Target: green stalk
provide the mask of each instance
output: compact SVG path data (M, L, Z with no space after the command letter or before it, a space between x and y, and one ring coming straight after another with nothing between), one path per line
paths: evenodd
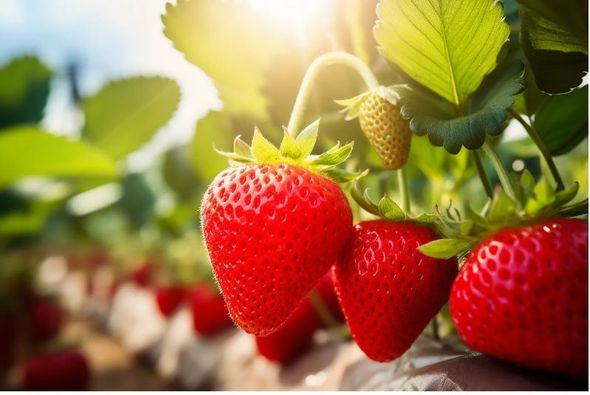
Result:
M486 154L490 159L499 178L501 184L505 192L508 196L516 201L518 201L512 182L508 173L506 169L497 154L487 141L485 142L482 148Z
M564 184L560 174L550 153L543 141L537 130L533 126L528 124L522 117L522 116L512 109L508 110L514 118L524 127L528 134L531 139L536 145L548 166L554 180L557 186L557 191L564 190Z
M315 311L317 312L321 319L324 324L329 328L335 328L339 326L339 324L317 292L314 290L310 292L308 297L313 306Z
M402 205L402 209L409 215L411 208L411 204L407 179L404 167L396 170L398 179L398 185L400 193Z
M486 193L491 200L493 197L493 189L489 179L485 171L479 151L475 150L476 151L472 151L475 164L480 178Z
M437 341L441 340L440 339L439 328L437 317L438 319L438 315L439 314L435 315L431 321L431 326L433 338Z
M288 123L287 130L290 135L295 137L301 127L302 120L311 92L314 82L320 71L328 66L336 64L340 64L348 66L357 71L367 86L370 90L378 87L378 81L368 66L360 59L348 53L340 51L336 51L323 54L316 58L307 69L302 82Z

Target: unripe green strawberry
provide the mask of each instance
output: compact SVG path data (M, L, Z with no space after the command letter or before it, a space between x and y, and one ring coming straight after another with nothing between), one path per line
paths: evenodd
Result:
M402 118L399 107L394 105L376 92L371 92L363 99L358 116L361 128L363 132L387 168L391 170L396 170L402 167L408 159L411 141L411 134L408 121Z

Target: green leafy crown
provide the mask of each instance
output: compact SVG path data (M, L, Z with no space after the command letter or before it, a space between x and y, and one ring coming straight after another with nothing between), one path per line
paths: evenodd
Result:
M301 131L296 137L292 137L285 128L283 138L278 148L265 138L259 129L255 127L251 145L247 145L238 135L234 141L234 152L225 152L215 149L219 153L228 158L231 165L242 165L248 163L271 164L278 164L285 163L302 167L331 178L335 181L344 183L356 180L366 174L366 172L353 172L337 167L350 157L353 147L353 142L341 146L339 142L327 151L317 155L312 154L318 136L319 120L316 120Z

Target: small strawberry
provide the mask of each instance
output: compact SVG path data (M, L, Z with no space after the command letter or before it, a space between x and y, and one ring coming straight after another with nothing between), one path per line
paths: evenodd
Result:
M271 361L286 364L305 352L311 346L314 333L319 329L326 326L326 323L318 313L315 306L311 301L308 296L302 300L291 316L276 330L270 334L256 337L256 343L259 354ZM331 269L322 279L315 289L317 295L329 310L332 316L341 319L342 315L334 288L334 273Z
M399 99L394 92L384 87L380 87L374 90L351 99L338 101L342 105L346 106L348 112L347 121L358 116L361 129L376 152L386 167L391 170L400 169L408 160L411 143L411 133L408 120L402 117L398 103Z
M251 149L242 140L236 140L236 151L244 154L228 154L232 159L244 162L220 173L209 187L202 202L201 215L204 238L214 271L232 317L236 324L249 333L260 335L268 334L279 327L295 309L302 298L306 296L339 256L352 231L352 213L345 195L336 183L328 175L342 179L334 167L350 155L351 146L335 147L320 156L309 156L317 137L317 122L302 132L296 140L286 134L279 151L256 130ZM252 153L253 158L243 156Z
M219 293L214 290L212 286L205 282L198 284L188 291L188 297L192 314L193 324L193 328L198 334L205 335L211 335L224 329L232 326L232 321L227 310L224 299Z
M50 298L37 296L31 299L26 305L26 325L29 337L33 342L46 342L52 340L58 336L63 322L63 311L60 305L54 300Z
M187 291L184 287L178 286L160 286L155 288L154 292L155 298L158 308L161 313L165 318L169 318L177 309L185 299Z
M415 248L438 238L432 229L409 222L393 222L386 220L363 221L356 226L354 236L341 264L336 266L336 289L353 337L359 346L370 359L383 362L392 360L402 355L411 345L429 322L447 301L450 289L457 272L456 260L441 260L428 257L418 252Z
M452 289L450 300L451 313L458 332L469 346L484 353L527 367L581 378L587 377L588 361L588 225L585 221L574 219L548 219L532 225L507 228L489 237L478 245L469 255Z
M44 390L56 391L71 390L87 390L89 385L90 377L90 370L86 358L80 353L76 351L62 351L52 353L33 356L26 360L24 363L22 374L22 387L27 390L39 391Z
M130 276L130 280L135 284L140 287L147 287L151 282L153 276L154 264L150 262L145 262L131 271Z

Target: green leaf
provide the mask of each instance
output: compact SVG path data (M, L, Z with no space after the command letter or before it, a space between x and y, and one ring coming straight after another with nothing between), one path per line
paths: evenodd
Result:
M252 142L252 151L253 155L257 162L262 163L280 163L282 160L280 151L270 142L264 137L258 128L255 128L253 137Z
M563 0L558 2L554 0L519 0L522 6L521 13L522 22L526 27L530 37L531 44L535 49L568 52L579 52L588 54L588 2L576 0Z
M0 236L18 236L35 234L42 230L48 218L61 202L61 200L55 201L39 201L33 202L29 208L25 211L13 211L3 215L0 215Z
M240 135L238 135L234 140L234 153L240 156L242 156L246 158L252 158L252 150L250 146L245 142L242 140Z
M457 154L463 146L470 150L480 149L483 144L487 135L498 136L503 130L503 124L507 117L507 111L514 103L514 95L519 93L525 88L522 77L523 67L521 61L511 61L504 64L487 77L472 99L467 114L463 116L456 116L450 108L445 108L443 103L416 90L406 90L402 92L402 116L411 117L410 127L417 135L427 135L431 143L436 146L443 146L449 153Z
M280 153L283 157L292 159L297 160L302 157L302 153L297 144L295 140L285 129L284 131L284 135L280 145Z
M231 146L234 132L232 125L226 114L212 111L197 122L195 134L190 144L191 160L194 170L203 183L210 183L218 173L228 167L228 162L226 158L215 151L213 147L225 147L229 148Z
M375 29L375 36L383 56L398 66L413 79L427 87L459 108L478 87L485 76L495 68L498 54L509 37L509 26L504 22L501 4L493 0L436 0L426 1L404 0L381 0L377 8L378 19Z
M317 139L320 120L318 119L303 129L296 138L296 142L301 152L301 157L304 158L308 157L312 152L315 146Z
M37 127L29 126L22 126L3 130L0 134L0 188L30 176L64 177L77 178L94 178L102 180L110 180L117 177L117 169L114 163L108 156L96 149L82 142L74 141L45 132Z
M553 156L566 154L574 148L587 137L588 131L588 86L585 86L565 95L552 96L540 106L534 119L534 126L541 136L543 141Z
M310 164L320 166L334 166L343 162L349 158L352 152L354 144L355 143L351 142L341 147L337 145L326 152L318 156L309 162Z
M178 50L182 52L188 60L212 77L220 93L224 106L224 110L233 113L245 114L257 120L267 119L266 101L261 92L265 72L270 63L274 42L270 39L275 39L277 35L270 33L267 25L260 22L251 6L245 2L201 0L179 0L176 5L169 2L166 6L166 12L163 16L164 32Z
M386 218L393 221L397 221L406 219L406 215L404 211L390 198L385 196L378 202L378 207L381 214Z
M427 256L439 259L448 259L456 256L466 251L471 247L471 243L467 241L459 239L438 239L423 245L417 248L418 251Z
M579 190L579 185L576 181L575 183L568 187L556 193L555 198L555 206L562 206L568 203L575 198Z
M511 223L517 215L517 209L518 207L517 202L510 198L501 188L497 188L495 192L489 212L487 216L487 221L490 223L496 224Z
M135 77L111 82L95 95L85 100L82 105L85 116L85 124L83 130L83 137L108 153L115 159L120 159L142 146L172 117L180 100L180 91L176 82L167 78L159 77Z
M38 123L43 117L45 108L50 89L50 80L52 76L52 72L36 58L27 56L15 59L0 68L0 128L8 127L12 125L28 123Z
M522 27L521 38L522 47L533 73L536 84L542 91L552 94L565 93L581 84L584 76L588 70L588 45L587 41L588 31L588 3L575 0L556 1L552 0L519 0L522 5L521 10Z

